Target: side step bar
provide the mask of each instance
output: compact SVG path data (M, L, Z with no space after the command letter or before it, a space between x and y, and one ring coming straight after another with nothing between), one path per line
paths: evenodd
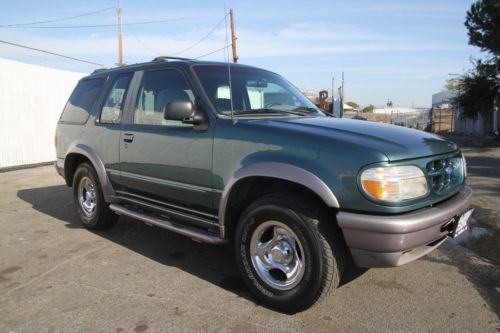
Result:
M223 244L228 242L228 240L220 238L218 235L205 231L196 229L188 226L180 225L175 224L169 221L137 212L129 209L119 204L112 204L108 207L117 214L127 216L144 222L150 224L172 231L190 238L196 241L212 244Z
M127 203L151 210L161 215L165 215L177 222L189 224L195 227L198 227L202 229L219 229L219 224L215 220L211 220L190 214L177 211L176 210L160 206L155 204L132 198L123 196L119 196L118 199Z

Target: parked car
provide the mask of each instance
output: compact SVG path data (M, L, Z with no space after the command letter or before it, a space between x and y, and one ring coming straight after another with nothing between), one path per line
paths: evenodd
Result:
M151 62L96 72L80 80L61 115L56 132L57 160L55 168L73 190L76 211L84 226L91 230L112 227L120 214L211 244L233 243L237 265L248 288L264 304L285 312L297 312L308 308L338 286L347 259L351 258L360 267L386 267L406 264L430 252L450 237L454 237L466 228L472 191L465 185L466 167L464 157L456 145L430 133L385 124L333 118L321 111L279 74L245 65L166 58L160 57Z

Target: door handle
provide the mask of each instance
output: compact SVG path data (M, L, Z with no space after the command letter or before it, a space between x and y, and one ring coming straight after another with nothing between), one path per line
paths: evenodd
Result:
M134 134L130 133L124 133L123 141L127 143L129 143L133 142L134 136Z

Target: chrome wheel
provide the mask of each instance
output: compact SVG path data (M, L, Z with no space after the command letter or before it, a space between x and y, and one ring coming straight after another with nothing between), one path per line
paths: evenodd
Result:
M304 274L305 268L305 259L302 245L294 232L286 225L277 221L266 221L258 226L252 234L250 245L250 252L252 264L258 275L263 281L271 287L280 290L289 290L295 287L301 280Z
M90 178L85 176L81 178L78 188L78 201L81 209L83 213L86 217L92 217L95 212L97 204L96 192L96 188L94 184Z

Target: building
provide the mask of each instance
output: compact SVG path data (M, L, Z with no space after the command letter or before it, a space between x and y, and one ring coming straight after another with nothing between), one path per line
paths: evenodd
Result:
M324 109L331 113L336 117L340 118L344 117L351 118L357 115L358 111L350 106L342 102L341 98L334 98L332 104L332 98L333 97L329 96L324 100L328 107ZM310 91L306 91L302 93L312 102L316 105L320 107L320 100L318 92Z
M440 108L448 108L452 106L451 104L451 100L456 96L456 93L449 91L442 91L440 92L432 95L432 107L435 108L435 107Z

